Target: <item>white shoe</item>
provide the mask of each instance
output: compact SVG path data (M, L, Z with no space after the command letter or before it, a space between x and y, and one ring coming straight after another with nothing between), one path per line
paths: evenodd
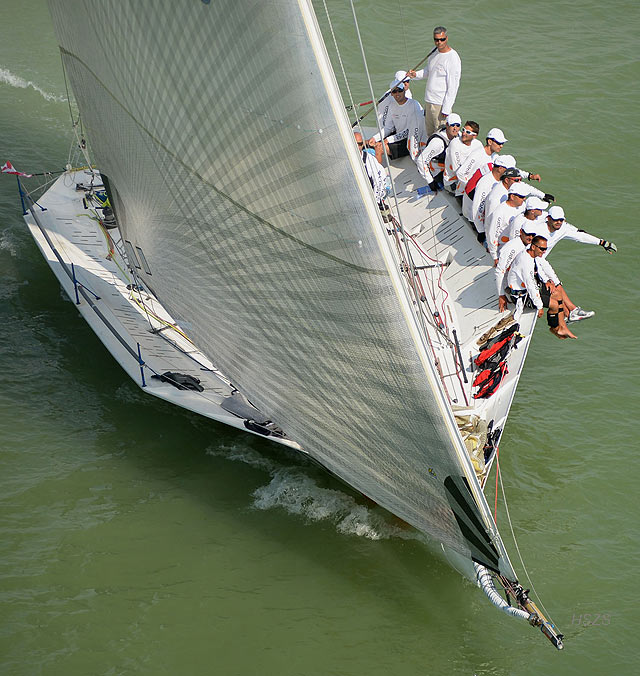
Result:
M586 311L578 306L573 309L570 313L566 321L570 322L574 322L586 319L591 317L595 315L595 311Z

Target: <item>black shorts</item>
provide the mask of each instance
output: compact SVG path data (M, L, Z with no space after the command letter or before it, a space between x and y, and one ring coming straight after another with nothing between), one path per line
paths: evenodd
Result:
M545 283L539 283L539 290L543 305L544 308L549 308L550 295L551 294Z
M407 141L406 139L396 142L388 143L389 153L390 159L394 160L409 155L409 151Z

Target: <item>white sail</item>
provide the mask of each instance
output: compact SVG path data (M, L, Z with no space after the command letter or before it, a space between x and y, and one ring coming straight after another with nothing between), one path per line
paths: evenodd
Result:
M109 183L122 233L138 253L139 273L199 346L247 397L332 472L400 517L465 556L514 578L459 438L451 410L446 406L406 295L382 235L381 223L362 171L312 12L306 2L225 0L119 0L85 3L75 0L49 0L64 60L96 160Z

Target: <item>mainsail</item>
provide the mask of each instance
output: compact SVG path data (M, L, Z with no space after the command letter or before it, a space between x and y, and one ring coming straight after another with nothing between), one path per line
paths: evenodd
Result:
M141 276L215 364L256 405L329 470L406 521L456 551L511 578L516 578L494 526L427 352L370 192L310 4L302 0L215 0L104 0L97 4L75 0L49 0L61 50L96 160L108 180L119 224Z

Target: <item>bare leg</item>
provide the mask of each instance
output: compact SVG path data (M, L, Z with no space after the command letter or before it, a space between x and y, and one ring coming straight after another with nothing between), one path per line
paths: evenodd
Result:
M561 293L565 311L567 315L577 307L570 299L565 291L563 286L556 287Z
M564 318L563 295L558 287L551 295L549 301L548 320L550 327L550 331L560 339L565 339L569 338L578 339L568 328Z

